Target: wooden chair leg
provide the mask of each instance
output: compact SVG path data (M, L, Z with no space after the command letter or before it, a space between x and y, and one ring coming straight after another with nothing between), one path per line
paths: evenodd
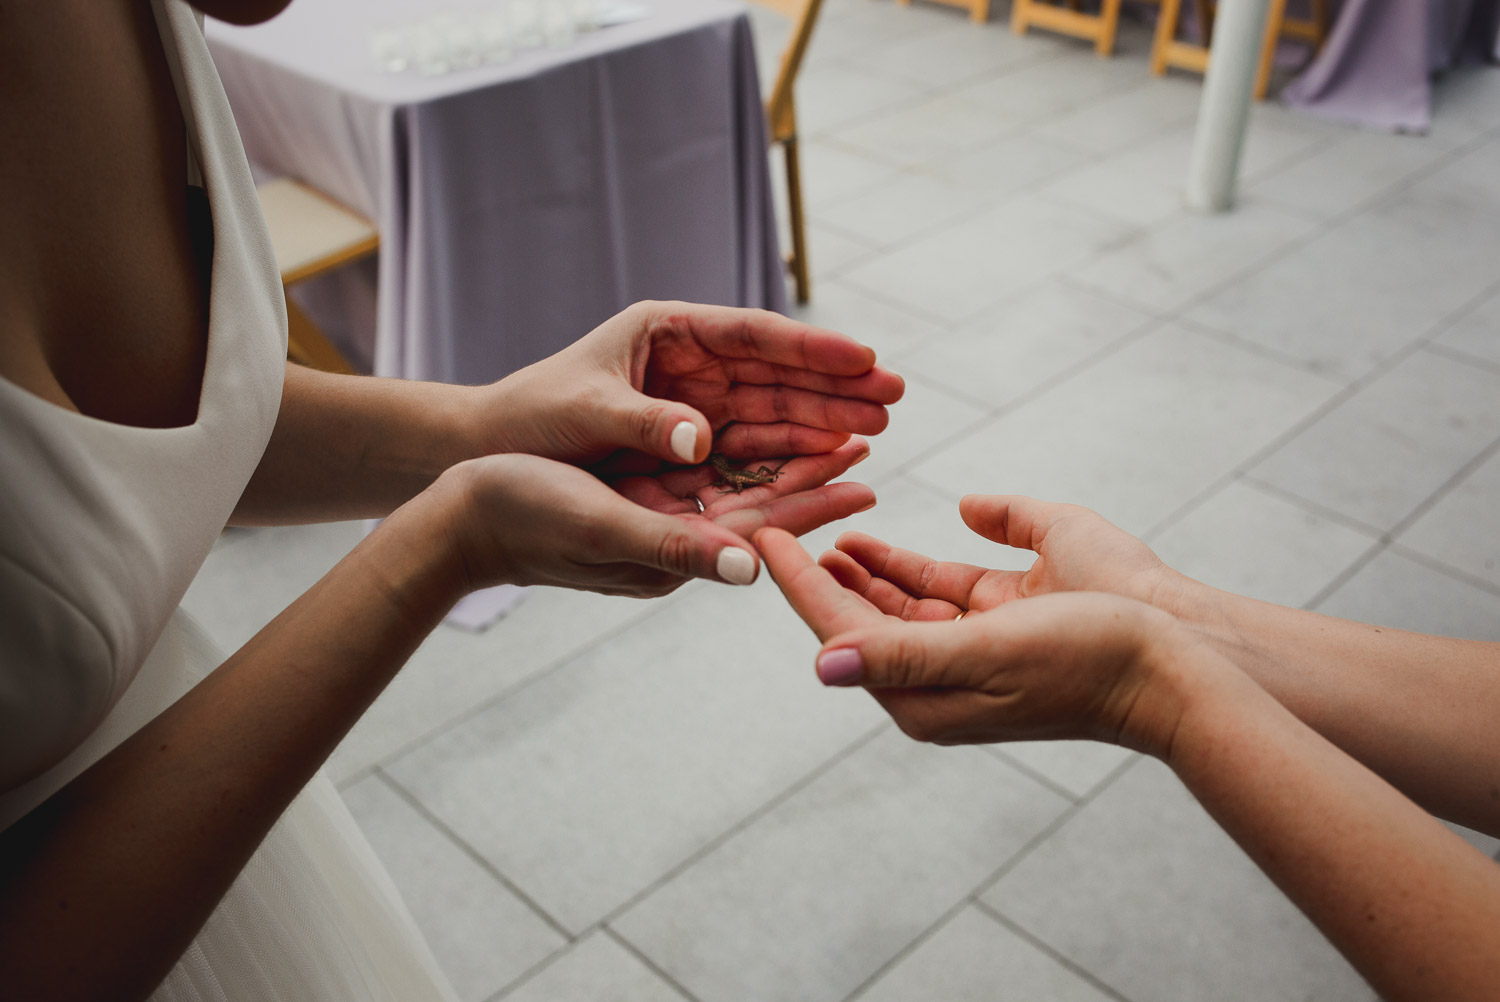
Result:
M1175 39L1181 8L1181 0L1161 0L1160 8L1152 50L1150 68L1153 75L1161 76L1166 73L1168 66L1168 53Z
M327 338L291 297L286 296L289 329L288 355L294 362L325 371L346 374L351 374L355 371L344 356Z
M1121 4L1121 0L1102 0L1100 12L1100 33L1095 43L1096 53L1101 56L1109 56L1112 52L1116 38Z
M1211 44L1214 16L1214 9L1209 0L1194 0L1194 9L1200 35L1200 43L1206 47Z
M1255 100L1264 100L1268 92L1278 46L1281 36L1282 23L1285 17L1286 0L1270 0L1254 92Z
M986 23L989 18L990 0L973 0L971 8L971 20L975 23Z
M807 303L810 299L810 278L808 266L806 232L801 188L800 167L797 138L795 134L782 141L786 170L792 250L788 264L794 280L797 303Z
M1025 35L1029 26L1030 10L1033 0L1013 0L1011 15L1011 28L1014 34Z
M1330 12L1328 0L1310 0L1310 11L1316 34L1315 47L1320 50L1326 40L1330 27Z

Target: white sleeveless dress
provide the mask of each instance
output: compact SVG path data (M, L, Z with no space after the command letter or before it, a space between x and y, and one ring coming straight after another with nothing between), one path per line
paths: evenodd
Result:
M240 497L265 448L280 404L287 325L278 273L233 118L202 35L200 17L183 0L151 0L187 126L193 163L207 191L214 236L207 359L197 420L187 428L153 429L116 425L55 406L0 378L0 831L9 826L170 705L223 658L177 605ZM328 780L319 774L288 809L153 998L175 1002L320 1002L326 1000L417 1002L454 997L389 879Z

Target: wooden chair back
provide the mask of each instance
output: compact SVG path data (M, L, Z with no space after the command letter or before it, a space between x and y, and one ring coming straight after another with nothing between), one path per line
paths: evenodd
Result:
M780 142L795 134L795 107L793 93L796 77L806 53L823 0L752 0L758 5L776 12L787 18L792 27L787 45L783 51L777 75L766 103L766 112L772 140Z

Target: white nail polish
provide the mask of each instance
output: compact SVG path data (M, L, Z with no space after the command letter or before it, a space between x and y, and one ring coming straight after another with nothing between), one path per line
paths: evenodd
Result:
M674 454L684 463L692 463L694 459L697 435L696 425L690 421L684 421L676 425L671 434L670 445Z
M732 546L728 546L721 550L717 559L717 571L721 578L730 583L737 585L749 585L755 580L756 572L755 561L752 555L744 549Z

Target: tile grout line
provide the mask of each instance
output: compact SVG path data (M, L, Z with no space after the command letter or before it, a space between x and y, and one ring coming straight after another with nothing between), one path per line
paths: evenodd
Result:
M980 897L1073 819L1106 789L1139 761L1139 757L1130 757L1117 766L1084 796L1067 804L1052 821L1024 844L992 873L981 880L973 890L935 920L930 926L890 957L844 998L841 1002L856 1002L889 972L899 965L965 908L978 902Z
M602 933L633 956L689 1002L699 1002L698 998L668 972L607 923L601 924Z
M1071 803L1076 804L1080 802L1082 796L1067 789L1056 781L1021 761L1005 753L1003 749L1006 742L996 744L985 744L977 746L979 750L995 758Z
M974 908L1028 943L1117 1002L1133 1002L1130 998L1076 962L982 900L975 900Z
M528 894L514 883L465 839L459 836L442 818L432 811L408 790L383 770L377 769L373 775L413 809L432 827L446 838L522 903L553 930L563 937L565 943L571 943L575 938L571 932Z
M667 610L683 599L685 589L679 589L676 593L655 599L637 615L583 644L559 655L536 670L508 686L465 708L462 712L408 741L351 775L338 785L342 788L353 784L379 770L384 770L396 761L449 730L459 726L497 706L514 695L549 677L608 642Z

